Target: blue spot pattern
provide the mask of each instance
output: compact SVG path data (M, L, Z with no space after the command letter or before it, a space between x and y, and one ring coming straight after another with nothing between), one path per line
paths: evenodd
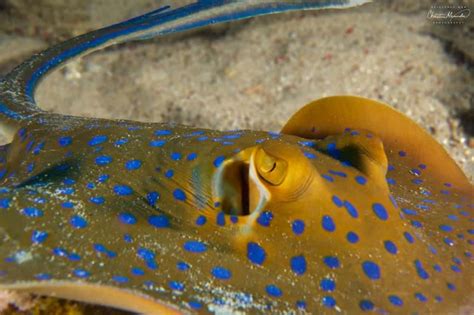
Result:
M379 266L375 263L371 261L365 261L362 263L362 267L364 272L366 276L372 280L376 280L380 279L381 275Z
M247 245L247 258L253 263L258 265L262 265L264 262L266 258L266 253L264 249L259 245L258 244L253 242L249 242Z
M298 256L295 256L291 258L290 263L291 268L294 273L298 275L302 275L306 272L307 266L306 260L304 256L302 255Z

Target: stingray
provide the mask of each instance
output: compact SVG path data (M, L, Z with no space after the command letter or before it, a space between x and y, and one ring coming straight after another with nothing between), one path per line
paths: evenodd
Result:
M163 123L148 123L67 116L43 111L35 105L34 92L42 77L70 59L114 43L183 31L210 24L285 11L356 5L358 1L261 1L255 2L203 1L173 10L165 7L130 20L74 38L36 55L15 69L0 82L0 117L2 126L14 139L0 150L0 289L54 296L143 313L304 313L458 313L472 305L474 282L472 250L474 242L472 185L441 145L415 123L389 106L376 101L354 96L333 96L312 102L293 115L279 133L247 130L218 131Z

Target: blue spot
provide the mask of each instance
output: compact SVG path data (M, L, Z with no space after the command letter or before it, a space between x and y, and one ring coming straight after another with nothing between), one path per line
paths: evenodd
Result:
M435 296L435 300L438 302L440 302L444 299L440 296Z
M323 305L329 308L333 308L336 304L336 302L334 298L330 296L324 296L321 301Z
M399 156L401 157L405 157L406 156L406 152L404 151L399 151Z
M421 222L415 220L411 220L411 223L413 227L417 228L421 228L422 226Z
M44 273L39 273L41 274L36 274L35 277L37 280L48 280L52 279L52 276L50 274Z
M325 278L321 280L320 284L320 288L324 291L330 292L334 291L336 286L335 281L329 278Z
M186 251L196 253L201 253L206 251L207 249L207 245L199 241L188 241L184 243L183 247Z
M406 240L410 243L413 243L414 241L414 239L412 235L408 232L404 232L404 236Z
M388 215L384 206L378 203L374 203L372 206L373 211L379 219L383 220L387 220L388 219Z
M454 265L451 265L451 270L457 273L461 272L461 270L458 266Z
M334 195L332 198L332 202L338 207L342 207L344 204L340 198L338 196Z
M154 133L155 136L164 136L171 135L172 133L172 131L170 130L156 130Z
M266 253L264 249L259 245L258 244L253 242L249 242L247 245L247 257L251 262L255 264L262 265L266 258Z
M231 139L229 140L237 139L241 138L241 134L230 134L222 136L223 139Z
M104 135L97 135L99 136L95 136L88 142L89 146L93 146L104 143L106 140L107 142L108 137Z
M388 240L384 241L384 246L387 251L392 254L397 254L398 250L396 246L392 241Z
M129 139L127 138L122 138L120 139L115 142L115 146L120 146L129 142Z
M365 177L361 176L356 176L355 179L357 183L361 185L365 185L367 181L367 179Z
M227 280L231 278L232 276L231 272L227 269L222 267L216 266L218 267L214 267L211 272L214 277L218 279L225 280Z
M103 183L107 181L110 177L110 175L106 174L101 174L100 176L99 174L98 181L98 182Z
M395 185L396 183L396 181L395 180L391 178L387 178L386 180L389 185Z
M415 298L419 300L421 302L426 302L427 300L427 298L421 293L415 293Z
M171 155L171 159L177 161L179 161L181 158L181 153L177 152L173 152Z
M323 258L323 261L329 268L334 269L338 268L340 264L338 258L334 256L327 256Z
M457 290L456 289L455 285L451 283L447 283L447 286L449 290L453 291Z
M304 232L305 226L305 225L304 221L300 220L296 219L298 220L293 221L292 225L292 229L295 235L300 235Z
M225 158L225 156L221 156L217 157L213 162L213 164L216 168L218 167L224 162Z
M427 273L423 267L421 262L419 260L415 260L415 262L414 262L417 273L419 277L423 279L427 279L429 278L429 274Z
M351 217L356 218L358 217L358 213L356 209L350 202L346 201L344 201L344 206Z
M174 198L177 200L181 201L185 201L186 199L186 195L184 191L180 189L175 189L173 193Z
M195 223L196 225L201 226L205 224L207 220L205 216L201 215L196 219Z
M29 173L33 172L35 165L34 163L31 163L27 165L27 172Z
M33 243L42 243L47 239L48 235L48 233L46 232L35 230L34 230L32 234L32 235L31 239Z
M106 248L103 244L97 243L93 245L94 250L100 253L104 253L108 250Z
M395 295L390 295L388 298L392 305L399 307L403 305L403 303L402 299Z
M312 153L304 151L303 153L305 157L307 157L309 159L315 159L318 157L313 153Z
M78 215L73 215L70 220L70 224L75 228L80 229L85 228L87 225L87 221L82 217Z
M123 196L128 196L132 194L133 193L133 189L130 187L126 185L115 185L113 190L116 195Z
M305 257L302 255L298 256L291 257L290 264L292 270L295 274L300 275L304 274L306 271L307 265Z
M177 268L182 271L185 271L190 269L190 268L189 264L188 264L184 262L181 261L177 263Z
M149 142L149 145L152 147L162 147L165 143L166 145L166 141L164 140L153 140Z
M22 214L29 217L42 217L43 215L43 211L37 208L31 207L27 207L22 209Z
M101 196L97 196L95 197L91 197L90 200L92 203L97 204L99 205L104 203L105 202L105 198Z
M273 218L273 213L269 211L265 211L261 213L257 219L257 222L262 226L266 227L270 226L271 221Z
M137 267L133 267L131 270L131 273L136 276L143 276L145 273L146 272L142 269Z
M156 256L156 254L152 251L146 248L145 248L142 247L137 250L137 255L142 259L146 261L150 260L154 260Z
M137 221L136 217L132 214L123 212L125 213L119 213L119 219L122 223L127 224L135 224Z
M380 278L380 270L379 266L375 263L371 261L364 261L362 264L362 266L363 270L367 277L373 280L381 279Z
M188 304L190 308L195 310L199 310L203 307L202 303L199 302L194 300L192 300L188 302Z
M72 138L68 136L64 136L66 137L60 137L58 141L58 142L61 147L65 147L70 145L71 143L72 145Z
M330 182L334 182L334 179L329 175L324 174L320 176L323 177L326 181Z
M347 174L343 172L334 170L329 170L329 174L330 172L333 176L334 175L345 178L346 176L347 178Z
M179 291L184 291L185 287L183 283L176 281L171 281L169 282L169 286L172 290Z
M68 256L68 254L66 250L62 248L58 247L57 247L52 250L53 254L57 256L62 257Z
M148 204L153 207L155 207L156 203L159 198L159 193L154 191L153 192L149 192L146 197L147 199Z
M118 283L126 283L130 280L126 277L122 276L114 276L113 275L112 280Z
M441 225L440 224L439 229L445 232L451 232L453 230L452 226L448 225Z
M157 263L155 261L156 254L153 251L142 247L137 250L137 256L141 258L144 261L148 268L153 269L151 270L156 270L158 267Z
M192 161L196 159L197 157L197 153L193 153L195 152L188 154L187 159L188 161Z
M414 210L409 209L405 208L402 208L403 213L405 213L407 215L417 215L417 212Z
M216 218L216 221L217 225L222 226L226 225L225 224L225 213L221 211L222 212L219 212Z
M369 300L362 300L361 302L360 300L359 306L362 311L369 311L373 310L374 306L374 304Z
M34 155L38 155L43 148L44 148L45 142L43 142L45 141L41 142L33 149L33 153Z
M59 194L63 194L68 195L73 194L75 190L73 189L75 188L69 187L65 187L57 189L57 191Z
M334 158L338 160L339 160L340 156L340 152L337 148L336 143L328 143L326 147L327 152Z
M351 243L357 243L359 239L359 236L355 233L351 231L347 233L346 236L347 241Z
M326 215L322 217L322 226L325 230L329 232L333 232L335 229L335 225L331 217L327 215Z
M148 217L148 223L153 226L157 228L168 228L170 225L169 220L167 216L163 214L159 214L161 215L152 215Z
M9 208L11 200L12 199L4 198L2 199L0 199L0 207L1 209L5 209Z
M301 310L306 310L307 304L305 301L301 300L300 300L296 302L296 307Z
M278 297L282 296L282 290L278 287L275 285L271 284L266 286L266 290L267 294L273 297Z
M141 167L142 163L141 160L130 160L125 163L125 168L128 170L135 170Z
M169 178L173 177L174 173L175 172L171 169L167 170L165 173L165 177Z
M90 276L90 273L87 271L83 269L77 269L73 270L73 273L76 277L81 278L86 278Z
M130 243L134 240L133 239L131 235L126 233L127 234L124 234L123 238L125 242Z
M74 208L74 203L67 201L69 202L66 202L62 203L62 207L65 208L71 209Z

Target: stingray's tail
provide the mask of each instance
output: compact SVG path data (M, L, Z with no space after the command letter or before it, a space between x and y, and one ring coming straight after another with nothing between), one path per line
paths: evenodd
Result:
M14 130L43 111L35 104L34 93L36 88L41 80L54 69L72 59L110 45L131 40L139 40L179 32L212 24L235 20L243 19L255 16L287 11L332 8L343 8L358 5L369 1L363 0L343 0L283 1L251 0L247 1L203 0L186 6L175 9L164 7L135 18L76 37L52 47L34 56L16 68L0 82L0 120L2 127Z

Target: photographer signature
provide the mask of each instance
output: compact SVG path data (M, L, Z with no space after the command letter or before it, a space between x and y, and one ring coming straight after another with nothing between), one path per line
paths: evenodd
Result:
M441 21L445 20L446 21L451 21L456 20L458 21L467 19L470 15L471 12L469 8L465 7L437 7L433 6L435 7L431 7L426 17L431 20Z

